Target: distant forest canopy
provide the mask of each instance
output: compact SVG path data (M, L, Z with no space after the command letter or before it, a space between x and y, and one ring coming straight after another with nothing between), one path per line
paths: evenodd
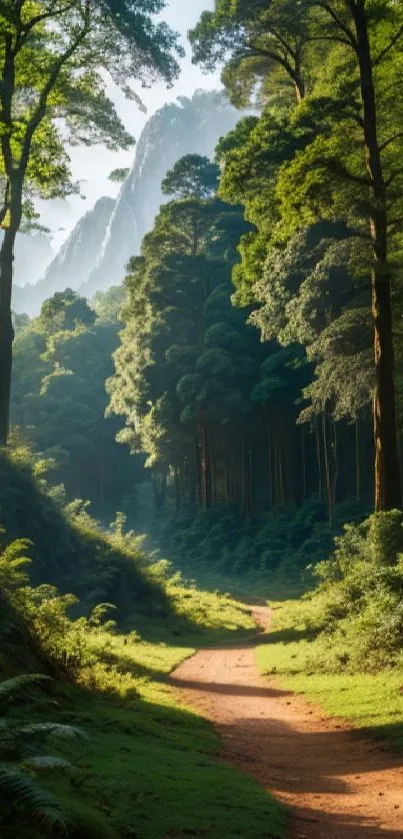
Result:
M219 168L207 160L190 155L179 162L164 180L164 188L177 198L162 208L152 232L144 239L141 257L132 260L126 284L129 297L124 313L125 328L115 357L116 375L110 380L111 410L124 416L127 422L118 439L148 456L146 464L152 468L157 494L157 504L162 505L169 475L174 488L177 509L193 504L206 509L219 505L235 505L243 514L258 513L289 502L301 505L311 493L327 499L329 518L336 501L350 496L369 502L372 496L373 450L370 415L371 381L363 362L358 386L349 385L360 404L347 404L344 411L334 399L333 410L323 410L317 392L315 356L307 357L308 344L304 345L293 335L281 344L274 338L264 343L251 319L252 307L235 307L232 303L231 271L239 265L238 237L254 235L254 228L243 219L243 208L226 203L217 196ZM332 294L333 320L343 317L343 304L354 296L353 283L337 250L344 229L325 222L301 231L300 240L282 253L305 262L307 279L313 270L322 271L321 285L327 296ZM321 289L313 284L312 299L306 298L298 316L316 342L327 328L326 313L319 314ZM363 359L370 355L371 333L366 322L369 302L368 283L362 306L365 328L361 337ZM350 398L346 373L340 384L346 400ZM335 346L333 364L341 363Z
M121 439L146 452L162 486L170 469L174 474L178 507L183 497L206 508L219 503L235 503L245 512L267 505L304 500L306 492L326 492L330 521L336 497L373 495L377 512L401 506L401 356L400 304L403 176L403 112L396 100L403 59L403 8L394 2L349 0L291 3L287 1L230 4L218 0L213 12L205 12L190 36L196 61L209 70L223 65L223 83L236 106L261 105L261 117L246 116L218 145L216 156L221 175L217 196L205 199L187 178L187 191L170 177L170 193L178 199L162 209L154 229L144 240L141 259L133 261L128 284L130 296L121 348L116 355L117 375L110 385L113 409L127 418ZM238 303L246 320L259 328L267 349L254 350L254 338L230 307L230 266ZM368 418L372 406L373 442ZM235 243L231 238L240 223Z
M326 2L280 0L232 3L218 0L214 12L205 12L190 36L195 60L207 70L221 66L225 90L233 105L247 112L219 141L213 159L192 152L178 159L155 189L165 200L137 255L131 259L121 298L99 298L94 309L74 291L57 294L43 305L40 316L32 322L16 319L12 421L40 452L55 459L57 473L71 494L87 495L101 509L116 500L131 494L125 479L133 474L133 491L145 464L151 475L157 509L235 511L243 522L288 508L294 516L306 508L311 530L325 518L330 533L343 519L339 509L388 510L401 506L403 400L401 307L403 199L403 106L396 95L403 66L403 8L390 0L330 0ZM217 101L213 95L187 106L192 126L215 119Z

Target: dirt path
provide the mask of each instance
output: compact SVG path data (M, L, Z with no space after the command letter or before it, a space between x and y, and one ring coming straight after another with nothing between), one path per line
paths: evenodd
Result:
M171 680L180 692L184 701L210 719L219 731L223 745L222 758L248 772L292 809L291 839L392 839L403 838L403 773L400 760L373 742L356 733L344 723L326 718L300 698L280 689L276 683L257 674L254 656L255 641L241 646L204 650L182 664L173 674ZM259 624L269 624L269 609L257 608L253 611Z

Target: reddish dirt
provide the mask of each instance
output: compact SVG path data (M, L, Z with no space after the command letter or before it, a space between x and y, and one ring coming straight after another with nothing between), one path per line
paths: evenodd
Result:
M212 721L221 737L223 759L249 773L292 810L290 839L403 839L403 772L400 760L375 742L368 739L340 720L326 718L320 710L279 687L275 681L259 675L255 666L254 649L258 639L240 645L202 650L185 662L172 674L171 682L180 693L180 699ZM262 607L254 609L255 620L262 626L269 626L270 612Z

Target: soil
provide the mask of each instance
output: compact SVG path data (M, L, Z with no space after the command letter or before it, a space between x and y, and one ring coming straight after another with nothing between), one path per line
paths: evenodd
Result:
M223 759L249 773L291 809L290 839L403 839L403 773L401 760L378 743L361 734L344 721L327 717L316 707L280 687L276 680L260 676L256 668L254 650L259 638L238 645L202 650L179 666L171 677L171 682L179 692L181 700L212 721L221 738ZM269 627L270 611L262 606L253 609L256 622L262 627Z

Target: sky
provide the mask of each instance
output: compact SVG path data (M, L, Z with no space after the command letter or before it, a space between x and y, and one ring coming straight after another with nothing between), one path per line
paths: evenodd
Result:
M186 38L188 30L194 26L203 10L214 8L214 0L168 0L166 8L161 16L174 30L179 32L187 54L185 59L181 62L182 70L180 77L172 88L168 89L162 82L147 90L140 90L141 97L147 109L147 114L142 113L134 103L127 101L118 89L112 83L108 88L108 93L114 102L118 113L128 130L137 140L148 118L166 103L175 100L177 96L190 96L198 88L213 89L219 86L219 77L211 74L207 76L191 63L190 46ZM82 196L73 196L66 200L47 202L40 202L41 222L52 230L52 247L57 250L82 215L94 205L97 199L104 195L116 196L119 188L108 180L109 172L118 167L131 167L135 152L135 147L126 152L111 152L102 146L88 147L73 147L69 151L74 179L80 180Z

